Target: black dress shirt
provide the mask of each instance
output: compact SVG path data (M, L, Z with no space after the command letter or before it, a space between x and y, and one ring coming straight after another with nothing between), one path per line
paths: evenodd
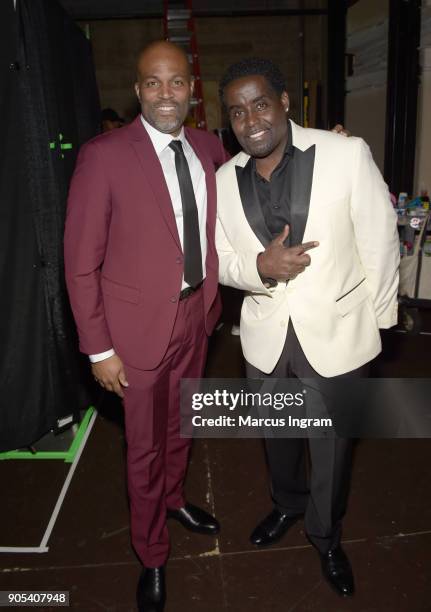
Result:
M277 166L272 173L269 181L260 176L256 168L256 160L252 159L252 179L254 183L254 193L257 195L267 228L272 236L274 238L283 231L285 225L290 223L290 207L293 164L290 163L293 157L295 148L292 144L291 127L289 122L288 127L288 141L282 158ZM289 238L284 244L289 247Z

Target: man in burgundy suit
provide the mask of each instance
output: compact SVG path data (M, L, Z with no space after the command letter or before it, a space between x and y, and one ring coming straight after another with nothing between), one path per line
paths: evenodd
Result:
M142 112L130 125L95 138L81 148L70 190L65 235L65 257L67 286L79 333L81 351L90 356L94 376L104 389L115 392L124 399L127 445L128 486L130 499L132 543L143 565L137 592L138 606L141 611L163 610L165 597L164 566L168 556L169 545L166 517L172 517L194 532L216 534L219 526L215 518L185 501L183 486L191 440L180 438L179 394L180 378L202 377L208 339L221 312L217 293L218 263L214 240L216 213L215 169L227 160L227 155L217 137L203 131L183 127L193 89L187 57L183 51L171 43L163 41L149 45L139 56L136 89Z

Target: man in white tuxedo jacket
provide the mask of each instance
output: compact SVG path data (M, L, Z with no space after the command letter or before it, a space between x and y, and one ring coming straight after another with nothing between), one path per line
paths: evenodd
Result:
M381 351L380 329L396 325L399 249L396 219L387 188L365 142L359 138L345 138L330 132L303 128L287 119L289 100L283 77L277 67L265 60L245 60L231 67L221 81L220 94L229 116L233 130L243 150L217 172L218 218L216 241L219 258L220 282L245 291L239 329L248 377L305 377L319 379L364 376L367 363ZM251 541L258 546L268 545L280 538L303 514L307 536L319 552L324 576L341 596L353 595L354 582L350 564L340 545L342 519L345 512L350 479L351 441L335 437L330 439L310 438L311 474L309 484L306 479L304 439L266 439L266 445L274 509L252 532Z

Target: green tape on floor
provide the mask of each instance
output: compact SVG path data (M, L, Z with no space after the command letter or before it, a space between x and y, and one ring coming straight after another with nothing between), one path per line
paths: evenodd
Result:
M81 422L74 438L68 450L64 451L36 451L35 453L25 450L17 450L0 453L0 460L13 459L39 459L62 460L68 463L72 463L78 450L79 449L88 426L89 422L94 411L94 407L90 406L87 410Z

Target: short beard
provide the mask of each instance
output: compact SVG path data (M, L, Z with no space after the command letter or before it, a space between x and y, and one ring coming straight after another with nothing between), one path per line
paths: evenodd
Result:
M256 145L249 146L249 142L247 144L248 146L243 146L243 150L249 155L254 158L264 158L271 154L273 150L273 143L269 142L262 146Z
M174 132L180 131L186 118L187 113L184 114L184 109L177 106L176 112L174 117L161 117L157 115L156 108L149 115L149 123L159 131L163 133L171 134ZM188 107L187 110L188 113Z
M183 124L180 117L175 117L177 118L164 120L155 119L152 124L157 130L163 133L167 133L169 134L180 130Z

